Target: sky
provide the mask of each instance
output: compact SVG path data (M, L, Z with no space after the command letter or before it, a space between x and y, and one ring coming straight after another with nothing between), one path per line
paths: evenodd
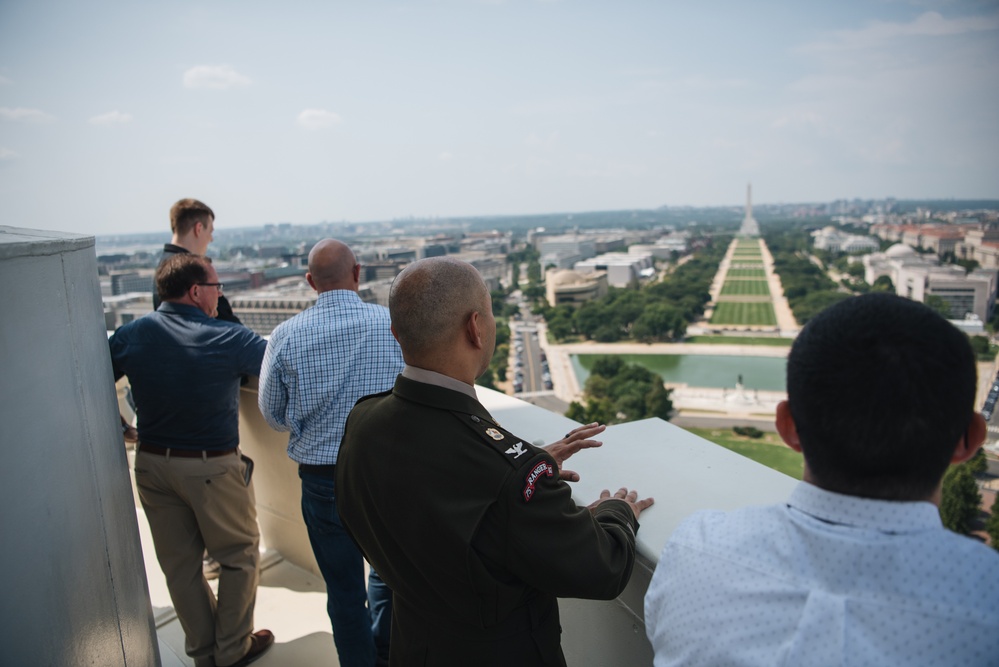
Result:
M744 204L747 183L752 183L754 203L826 202L841 198L958 199L999 197L999 0L682 0L442 0L208 1L0 0L0 225L103 235L167 230L169 205L183 197L196 197L214 209L219 230L278 222L363 221Z

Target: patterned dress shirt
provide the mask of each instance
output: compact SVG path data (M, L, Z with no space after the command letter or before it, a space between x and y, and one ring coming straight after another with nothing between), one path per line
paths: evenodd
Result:
M390 330L389 311L382 306L364 303L355 292L348 290L332 290L320 294L315 305L279 325L270 336L261 370L258 403L263 416L274 429L291 431L287 455L298 463L314 465L335 465L347 415L358 399L363 396L391 389L404 364L400 349Z
M786 505L746 508L731 512L701 511L682 522L666 544L645 598L646 632L656 652L655 667L671 665L910 666L999 665L999 554L982 544L944 529L932 503L880 501L832 493L803 482L795 489Z

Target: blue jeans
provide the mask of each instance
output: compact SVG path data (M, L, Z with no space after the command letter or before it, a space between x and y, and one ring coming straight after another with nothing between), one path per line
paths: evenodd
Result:
M388 658L391 618L391 592L372 567L365 591L363 556L341 523L336 506L334 478L299 471L302 482L302 512L316 559L327 586L328 601L327 605L340 665L344 667L374 667L376 652L384 661Z

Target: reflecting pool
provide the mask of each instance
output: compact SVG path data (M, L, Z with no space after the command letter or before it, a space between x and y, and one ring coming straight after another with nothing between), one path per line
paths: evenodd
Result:
M628 363L637 363L657 373L668 383L685 383L692 387L733 388L741 375L744 388L772 391L786 391L785 382L786 358L713 355L664 355L624 354L619 356ZM602 355L571 355L571 361L581 389L585 384L594 360Z

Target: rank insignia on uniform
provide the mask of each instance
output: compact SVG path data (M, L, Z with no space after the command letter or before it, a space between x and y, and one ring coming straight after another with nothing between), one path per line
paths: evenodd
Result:
M503 440L505 436L501 432L494 428L489 428L484 432L495 440L500 441L498 440Z
M515 459L528 452L524 448L524 442L518 442L510 448L505 451L506 454L511 454Z
M535 466L528 475L526 479L526 484L523 491L525 502L529 501L533 497L537 480L543 476L553 477L553 466L546 461L542 461Z

